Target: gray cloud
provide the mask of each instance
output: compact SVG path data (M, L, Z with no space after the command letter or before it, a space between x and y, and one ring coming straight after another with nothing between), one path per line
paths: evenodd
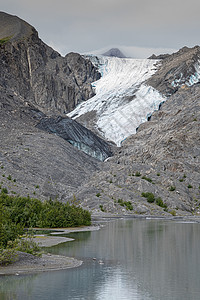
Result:
M135 46L145 48L179 48L185 45L192 46L199 44L199 29L200 21L199 17L200 5L199 0L192 0L188 1L174 0L163 1L157 0L62 0L36 0L32 1L18 0L0 0L1 10L13 14L17 15L29 22L38 30L41 38L47 43L64 53L71 51L86 52L95 49L106 47L113 44L118 45Z

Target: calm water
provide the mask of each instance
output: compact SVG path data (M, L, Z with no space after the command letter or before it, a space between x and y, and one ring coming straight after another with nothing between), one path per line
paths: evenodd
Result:
M48 300L64 300L68 299L73 300L112 300L121 299L161 300L170 299L185 300L200 299L200 224L190 223L180 223L172 221L154 220L133 220L117 220L107 223L105 227L99 231L82 233L76 233L67 235L77 240L50 248L52 253L76 257L82 259L84 262L82 266L78 268L64 271L57 271L32 275L0 277L0 300L27 300L31 299ZM99 264L98 260L102 260L105 264ZM97 260L93 261L94 256Z

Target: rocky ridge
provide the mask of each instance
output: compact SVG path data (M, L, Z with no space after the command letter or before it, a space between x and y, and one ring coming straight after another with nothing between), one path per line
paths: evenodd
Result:
M147 84L151 85L160 92L168 97L177 92L180 87L185 88L183 87L191 86L196 83L200 80L200 46L196 46L193 48L184 47L177 52L162 59L159 70L150 78L147 80Z
M90 61L85 59L80 55L76 53L70 53L63 57L40 40L37 32L33 27L17 17L0 12L0 39L7 38L8 42L1 44L0 55L0 85L11 89L17 95L26 101L31 103L46 114L65 113L70 111L79 103L86 100L94 95L91 83L100 78L100 74Z
M0 153L0 166L1 188L6 188L12 194L28 195L42 199L50 198L63 200L66 194L73 196L78 186L88 179L101 165L97 158L103 160L111 154L110 145L76 122L66 117L64 112L71 109L80 101L84 101L93 94L91 82L99 78L99 74L94 66L87 60L78 54L71 53L63 57L46 45L39 39L38 34L33 27L17 17L6 14L0 13L0 107L0 136L1 140ZM84 150L86 154L77 149Z

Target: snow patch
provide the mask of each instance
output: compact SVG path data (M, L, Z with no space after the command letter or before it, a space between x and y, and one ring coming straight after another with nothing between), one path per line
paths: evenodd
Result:
M157 69L155 65L159 62L157 60L141 59L123 59L112 57L100 57L90 56L91 61L98 66L102 76L101 79L92 84L96 94L95 96L85 102L81 103L78 107L67 115L75 119L84 114L91 111L96 111L97 117L97 121L96 125L98 129L105 138L114 142L120 147L122 141L132 134L136 133L136 129L141 123L146 121L148 116L155 110L159 108L160 103L166 100L158 91L151 87L144 84L145 81L155 73Z

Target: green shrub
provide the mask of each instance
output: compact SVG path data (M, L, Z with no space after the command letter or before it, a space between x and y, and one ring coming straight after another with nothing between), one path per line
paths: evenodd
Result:
M133 207L131 202L129 201L123 201L122 199L118 199L118 204L124 207L125 206L127 210L133 210Z
M37 199L32 199L28 197L10 196L2 193L0 195L0 205L4 214L6 220L4 226L12 225L26 227L68 227L84 225L91 225L91 214L87 211L78 206L72 205L68 203L62 203L56 200L54 201L50 200L43 202Z
M159 198L156 198L156 204L161 207L163 208L167 208L167 205L163 203L163 201L161 197L157 197Z
M12 179L11 175L8 175L7 179L9 180L13 180Z
M178 180L181 182L185 181L184 180L183 178Z
M190 184L189 183L188 188L192 188L194 187Z
M132 203L129 201L125 201L124 204L125 205L127 210L131 210L132 212L133 208Z
M21 252L25 252L34 255L40 255L41 253L41 249L38 244L39 243L36 243L31 235L28 234L22 238L18 239L17 239L12 243L12 247L16 250Z
M136 177L140 177L141 175L142 174L138 171L136 171L135 175Z
M152 179L145 176L142 176L142 180L143 179L151 183L152 183Z
M118 204L121 204L119 205L124 206L124 201L122 199L118 199Z
M101 195L102 194L98 192L96 195L96 197L100 197Z
M1 191L2 194L8 194L8 192L7 188L2 188Z
M169 191L175 191L176 189L176 187L174 186L170 186Z
M160 176L160 173L157 173L157 176Z
M100 208L102 212L105 212L105 208L104 210L103 205L99 205L99 209Z
M175 210L171 210L170 213L172 216L176 216L176 211Z
M14 249L9 249L5 248L7 249L0 248L0 265L7 265L15 261L17 257L16 250Z
M147 200L147 202L152 203L155 201L155 197L153 193L147 192L146 193L144 192L141 194L143 198L144 196Z

